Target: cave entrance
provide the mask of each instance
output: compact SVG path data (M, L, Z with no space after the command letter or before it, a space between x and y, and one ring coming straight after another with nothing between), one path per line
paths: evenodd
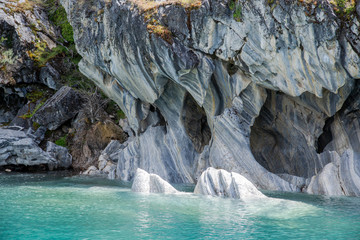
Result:
M277 174L288 174L307 178L312 176L317 172L318 160L315 141L317 138L317 134L321 129L320 127L325 119L321 119L321 114L302 105L297 104L295 100L301 100L289 97L282 93L268 90L268 97L253 125L251 129L250 138L250 144L251 150L256 160L265 168L271 172ZM327 135L319 143L322 149L331 138Z
M182 119L184 126L186 132L193 144L196 151L201 153L206 145L208 145L211 138L211 131L207 121L207 117L204 109L198 105L192 96L188 93L186 93L183 106L182 113Z

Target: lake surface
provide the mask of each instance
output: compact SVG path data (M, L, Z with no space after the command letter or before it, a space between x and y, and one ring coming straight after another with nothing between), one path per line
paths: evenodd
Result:
M60 174L4 174L0 175L0 239L154 239L338 239L360 239L360 198L314 196L303 194L264 192L270 199L247 202L242 201L215 197L199 196L189 193L169 195L131 193L129 185L120 182L100 179L75 176L67 177ZM175 186L182 190L191 191L193 186Z

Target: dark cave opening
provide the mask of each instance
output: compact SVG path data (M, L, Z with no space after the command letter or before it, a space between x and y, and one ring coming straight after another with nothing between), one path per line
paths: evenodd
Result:
M319 137L317 140L317 153L322 153L327 145L333 140L333 136L331 130L331 126L334 120L334 117L329 117L325 122L325 124L323 128L323 132Z
M211 131L207 121L207 117L204 109L199 106L191 95L188 92L185 96L182 112L182 119L186 132L193 144L195 149L199 153L203 151L204 147L209 144L211 137Z
M322 120L315 122L309 122L308 117L316 113L303 106L296 104L295 100L282 93L268 90L268 97L253 125L251 128L250 139L250 147L254 157L258 163L271 172L277 174L287 174L304 177L309 177L315 174L317 164L316 141L317 138L313 130ZM324 147L327 143L331 141L326 134L323 140L321 137L320 145ZM308 140L308 134L314 134L310 137L316 139L311 144Z

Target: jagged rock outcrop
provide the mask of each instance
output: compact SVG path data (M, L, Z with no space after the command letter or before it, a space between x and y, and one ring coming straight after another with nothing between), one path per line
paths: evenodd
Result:
M210 167L205 171L202 174L199 179L195 188L194 193L197 194L226 197L239 199L243 200L247 200L257 198L266 198L266 196L259 191L251 182L244 177L237 173L233 172L228 172L224 170L218 170Z
M36 2L30 1L14 1L0 0L0 85L12 85L22 83L41 83L51 88L55 89L59 86L56 82L60 76L56 69L49 64L42 66L40 59L46 48L50 50L57 46L56 41L57 36L54 28L50 23L46 14Z
M1 83L0 86L0 126L5 123L8 123L12 121L17 114L18 111L23 107L26 102L25 95L25 91L21 88L9 87L1 86Z
M44 165L50 168L56 167L58 164L57 160L48 153L42 150L35 142L32 138L28 136L22 131L17 130L7 129L0 128L0 166L11 166L9 165L18 166L18 165L25 166L37 166Z
M79 111L82 107L84 101L83 100L78 92L67 86L65 86L60 89L49 99L45 102L43 106L36 112L32 118L32 120L36 122L42 126L44 126L50 130L55 130L59 127L65 122L69 120L74 117Z
M103 175L107 176L107 178L111 179L115 179L116 177L116 168L117 168L116 164L117 163L112 161L110 156L114 153L124 148L123 144L122 144L117 140L112 140L108 145L101 153L98 160L98 166L90 166L87 170L82 173L84 175Z
M150 174L143 170L139 168L138 168L136 172L131 190L134 192L151 193L164 193L168 194L177 193L178 191L174 188L167 182L157 175L155 174Z
M70 167L72 163L72 157L69 153L67 148L59 146L54 143L50 142L47 142L46 152L52 157L57 160L57 165L54 167L58 168L62 168L66 169Z
M202 172L210 166L240 173L259 188L274 190L297 191L305 190L311 179L333 160L327 157L328 151L335 151L340 154L351 147L354 152L360 152L360 148L355 144L340 144L342 138L357 139L358 125L349 124L359 109L356 104L348 104L346 100L355 94L360 74L359 16L353 17L346 22L337 16L328 1L306 4L299 1L236 1L241 10L241 16L235 16L227 0L212 0L196 1L195 7L162 1L158 6L149 10L133 1L114 1L95 0L90 3L86 1L61 0L74 30L76 46L83 58L79 65L81 71L92 80L121 107L127 116L133 137L113 157L117 163L116 175L123 180L132 180L138 167L152 172L171 182L195 182ZM335 130L344 134L335 136ZM360 98L355 97L354 102L358 103ZM328 137L330 128L333 138ZM313 193L322 193L318 189Z

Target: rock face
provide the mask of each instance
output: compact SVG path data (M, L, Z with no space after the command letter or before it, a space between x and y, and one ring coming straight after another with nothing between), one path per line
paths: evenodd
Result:
M21 131L8 129L4 129L0 128L0 166L18 165L29 166L34 166L45 165L51 168L58 165L57 160L48 153L39 148L32 138L31 138Z
M18 88L1 86L1 83L0 86L0 125L3 123L8 123L12 121L16 115L17 113L26 102L25 95L25 91L22 90L24 89Z
M52 49L57 46L55 42L56 36L55 30L48 20L46 13L32 1L16 1L0 0L0 69L0 85L12 85L22 83L41 83L51 88L55 89L58 87L55 81L59 79L59 74L56 69L49 65L45 66L40 66L39 59L45 48Z
M81 71L97 85L122 108L128 118L132 138L110 157L117 164L116 177L129 181L133 179L138 167L156 174L168 181L194 183L205 169L212 167L238 173L245 177L257 187L264 189L291 191L304 191L313 178L333 161L328 155L331 151L343 156L344 151L360 152L358 115L360 98L357 94L360 67L359 20L353 16L346 22L338 18L328 1L316 1L320 4L303 4L298 1L236 1L241 10L240 20L229 6L230 1L205 0L197 7L179 6L163 0L158 7L148 10L136 5L136 1L90 1L61 0L74 30L76 46L83 58L79 65ZM352 189L357 183L356 174L347 174L351 178L341 183ZM326 193L313 186L313 193ZM354 171L359 173L358 164L352 164ZM162 32L149 31L155 27L160 28ZM152 26L153 21L159 26Z
M45 102L43 106L37 111L33 117L33 121L34 121L41 125L46 127L50 130L55 130L68 120L74 117L78 113L82 106L83 100L79 94L70 87L64 86L58 91L49 99Z
M73 164L73 168L82 171L87 169L91 166L97 166L99 163L99 158L101 153L112 140L120 140L122 143L126 138L126 134L122 131L120 127L114 123L110 121L100 121L91 125L85 115L81 112L76 118L73 123L73 128L76 129L76 133L72 141L73 143L70 149L72 155L74 159ZM109 157L105 156L103 157L106 159Z
M134 192L151 193L167 193L165 194L177 193L177 190L174 188L167 182L157 175L155 174L150 174L143 170L139 168L138 168L136 172L131 190Z
M47 146L46 151L50 156L57 160L57 168L64 168L66 169L70 167L72 163L72 157L69 153L67 149L64 147L59 146L51 142L47 142Z
M331 155L332 162L326 165L321 171L318 175L312 177L309 185L306 190L308 193L312 193L328 195L335 195L360 196L360 173L359 169L360 161L360 157L359 153L355 153L351 150L347 150L341 157L335 152L332 152L332 157Z
M251 182L244 177L237 173L231 173L224 170L217 170L211 167L204 171L198 181L194 191L195 194L209 195L214 196L219 196L233 198L245 200L256 198L266 198Z

